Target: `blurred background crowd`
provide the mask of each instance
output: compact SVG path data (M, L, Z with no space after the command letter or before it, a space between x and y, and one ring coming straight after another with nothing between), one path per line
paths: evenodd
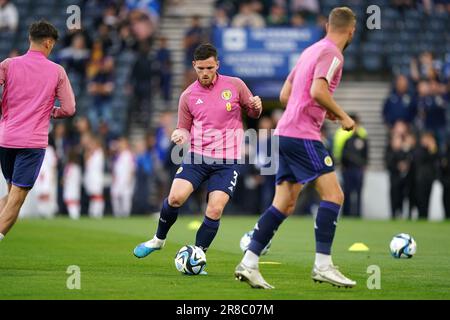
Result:
M54 121L50 135L50 143L36 189L38 196L38 210L42 216L68 214L75 219L84 214L98 218L110 213L118 217L156 212L167 194L177 166L170 161L171 148L170 135L176 125L178 97L182 90L196 79L191 63L194 49L202 42L212 41L215 30L223 28L302 28L314 26L324 34L327 13L335 6L349 5L358 15L358 27L353 42L345 52L344 80L392 82L392 87L385 97L379 97L379 121L384 123L383 165L389 176L391 217L411 217L415 208L420 218L427 218L432 184L438 180L444 189L442 199L447 218L450 218L450 34L450 5L447 0L350 0L345 2L336 0L200 0L103 0L0 0L0 59L21 55L28 49L28 25L36 19L45 18L58 28L61 38L50 59L64 66L70 78L77 100L77 116L66 121ZM323 129L323 137L339 169L347 201L343 215L361 216L364 175L371 165L370 152L371 128L365 128L364 114L354 113L358 126L354 133L347 133L328 123ZM259 169L265 162L257 152L256 164L243 165L235 195L226 212L259 214L270 204L274 191L274 176L260 176ZM247 128L274 129L282 113L281 107L274 97L264 100L265 110L259 121L246 120ZM296 214L311 214L318 200L313 187L307 186L301 197ZM366 7L375 3L381 7L382 29L373 31L366 28ZM182 210L191 214L204 211L206 194L201 188ZM81 29L68 29L66 24L71 4L81 8ZM164 21L170 21L178 32L173 36L164 31Z

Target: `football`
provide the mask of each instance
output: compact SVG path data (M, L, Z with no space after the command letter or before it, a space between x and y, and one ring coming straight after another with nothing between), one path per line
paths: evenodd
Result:
M201 248L194 245L185 245L178 251L176 255L174 260L176 269L180 272L187 275L197 275L201 273L204 269L206 265L206 256L204 252Z
M405 233L401 233L394 236L390 243L390 249L391 255L395 258L411 258L416 252L417 247L416 243L414 239L411 235Z
M254 231L252 230L253 231L246 232L242 237L240 241L240 247L243 252L245 252L248 248L250 244L253 234ZM271 245L271 241L270 241L265 248L261 251L261 255L263 255L267 254L269 250Z

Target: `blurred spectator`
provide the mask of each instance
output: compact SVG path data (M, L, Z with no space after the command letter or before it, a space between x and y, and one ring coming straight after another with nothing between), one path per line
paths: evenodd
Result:
M369 148L367 134L361 134L362 130L357 130L361 127L359 117L355 114L350 114L350 116L355 122L355 129L350 137L345 141L342 152L342 160L341 158L344 195L343 215L358 217L361 217L362 213L362 190L365 170L368 163L368 154Z
M314 17L318 14L320 13L320 9L319 2L318 0L290 0L290 10L293 12L301 12L307 15Z
M230 18L229 20L228 14L225 8L223 7L217 7L214 12L214 16L211 24L213 28L225 28L230 26Z
M83 184L89 199L89 207L88 212L90 217L95 218L103 218L104 210L105 205L103 192L104 190L104 174L105 158L103 149L99 139L91 135L87 135L83 137L83 145L86 146L85 157Z
M70 143L69 139L67 135L67 130L65 122L56 122L53 131L53 137L55 153L57 161L57 200L59 211L60 213L65 212L65 206L63 198L63 177L64 169L67 159L67 153L70 147Z
M419 82L418 87L419 98L418 101L418 110L420 118L422 122L422 128L433 133L441 150L444 150L446 141L447 129L447 121L446 117L447 107L446 102L441 94L440 84L436 80L428 81L423 80Z
M192 67L192 63L195 49L202 43L207 39L206 30L200 25L200 16L193 16L192 19L190 28L186 31L184 39L185 65L185 73L184 86L185 88L195 81L197 77L195 71Z
M286 26L290 23L289 22L285 9L283 6L278 5L274 4L270 9L270 13L268 17L267 18L267 26L270 27L277 27Z
M443 186L443 201L446 219L450 219L450 140L447 141L446 151L442 153L440 160L440 179Z
M432 133L426 132L420 136L420 143L416 149L414 154L415 160L415 184L417 204L419 212L419 218L425 219L428 217L429 203L433 182L437 177L438 155L438 149L435 138Z
M133 213L142 214L150 213L149 212L151 208L149 199L151 192L151 182L152 176L154 173L153 163L154 164L152 152L153 152L153 146L147 146L146 139L138 139L135 144L136 166L136 181L133 198L133 204L132 208Z
M100 70L101 69L104 56L103 46L101 41L97 39L96 39L93 44L91 52L90 59L87 66L87 76L90 80L91 79L97 75Z
M290 23L291 27L296 28L300 28L305 26L306 24L306 22L303 16L300 12L297 12L293 14L290 20Z
M387 125L391 127L395 123L400 120L404 121L409 124L413 123L416 116L417 111L416 107L416 103L414 99L408 91L408 79L403 75L398 75L395 81L395 87L392 92L385 101L383 109L383 115L384 121Z
M75 118L75 125L76 131L73 137L72 138L73 145L81 147L83 142L83 138L88 135L92 134L92 130L90 122L88 118L84 116L80 116Z
M137 52L137 43L135 39L132 35L129 24L123 23L119 28L118 37L119 35L119 44L118 51L121 52L125 50L136 50Z
M13 3L8 0L0 0L0 32L16 32L18 27L19 19L19 15L16 7Z
M410 73L412 78L416 83L422 79L429 79L427 80L435 79L437 75L436 66L436 61L435 61L432 53L428 51L424 51L426 52L421 53L418 60L413 58L410 63Z
M164 100L167 104L170 102L171 98L172 74L172 66L171 53L169 49L168 50L168 45L167 38L161 37L159 47L156 53L156 58L158 62L159 75L160 81L159 86Z
M88 85L88 92L93 98L93 107L90 111L90 120L95 131L97 130L101 120L108 122L112 121L112 95L115 87L114 80L114 61L112 57L105 57L100 70L94 77Z
M112 143L117 137L118 132L111 132L110 128L110 124L107 122L102 120L99 124L98 131L98 136L101 141L102 145L106 147L106 149L110 149L112 145Z
M135 12L137 11L142 13L148 16L152 21L152 23L156 25L159 19L160 9L160 1L158 0L125 0L126 5L129 10L133 10Z
M67 47L60 51L59 58L62 64L66 69L67 73L74 72L80 76L80 80L84 80L87 65L90 56L90 52L86 45L86 42L83 33L78 33L73 36L71 44L69 47Z
M128 114L132 114L136 120L145 125L148 125L152 112L151 107L151 99L153 91L152 85L155 74L155 66L154 59L150 52L150 45L144 42L140 44L139 54L132 68L130 82L133 92L132 111ZM129 116L127 127L129 128L132 119Z
M129 217L132 206L132 201L135 185L135 174L136 174L134 157L129 147L129 143L127 137L120 137L117 142L117 153L115 157L112 172L112 177L111 194L113 213L115 217Z
M40 217L49 218L53 218L58 210L57 199L57 160L51 140L48 146L47 146L41 168L38 175L37 182L34 188L37 196L36 210Z
M414 145L411 145L411 139L408 138L410 132L407 132L403 135L396 132L394 127L390 140L390 142L385 154L386 167L389 172L390 186L391 217L395 218L403 216L403 203L405 199L409 198L410 192L408 182L410 183L411 172L413 164L413 151Z
M67 163L64 168L63 179L63 196L64 202L67 208L68 212L70 218L76 220L80 218L80 214L81 206L80 207L81 192L82 174L79 155L76 149L74 148L69 150Z
M355 134L359 137L363 139L367 139L367 133L366 129L362 126L356 126L354 131L347 131L339 127L336 131L333 137L333 141L332 146L333 148L332 153L333 157L336 162L341 163L343 150L345 146L346 141L350 138ZM354 113L353 116L357 116Z
M114 41L112 35L112 29L107 25L103 23L101 23L98 27L96 37L96 41L100 42L102 46L102 51L107 55L114 53L110 50L112 49L114 45Z
M231 26L237 28L243 28L247 27L252 28L261 28L265 27L265 22L263 17L259 13L254 11L251 3L247 1L240 2L239 11L232 19Z
M138 43L146 42L150 44L153 36L155 32L156 21L152 19L149 15L142 11L136 10L130 12L129 18L131 31L135 38Z

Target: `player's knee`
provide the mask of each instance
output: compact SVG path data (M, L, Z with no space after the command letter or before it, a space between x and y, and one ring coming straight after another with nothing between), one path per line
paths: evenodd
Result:
M341 189L337 191L323 196L322 200L335 203L341 205L344 203L344 194Z
M221 206L217 206L211 205L213 206L208 206L206 211L206 215L210 218L214 220L216 220L220 219L223 211L223 209Z
M295 210L296 202L295 200L289 200L291 201L287 201L279 203L275 203L273 204L279 211L285 215L289 216L289 215L293 214L294 210Z
M183 205L184 201L183 197L182 197L178 194L170 194L168 198L168 204L172 207L180 207Z

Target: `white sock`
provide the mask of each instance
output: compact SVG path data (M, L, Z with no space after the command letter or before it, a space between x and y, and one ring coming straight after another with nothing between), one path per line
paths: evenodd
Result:
M244 255L243 260L242 258L242 263L246 266L250 268L257 269L258 267L259 260L259 256L249 250L247 250Z
M3 240L4 236L1 232L0 235L0 241Z
M315 258L315 266L319 268L320 269L327 267L333 264L332 261L331 255L322 254L320 253L316 253Z
M156 237L156 234L152 239L146 242L145 243L144 245L149 248L161 248L164 244L166 239L162 240Z

